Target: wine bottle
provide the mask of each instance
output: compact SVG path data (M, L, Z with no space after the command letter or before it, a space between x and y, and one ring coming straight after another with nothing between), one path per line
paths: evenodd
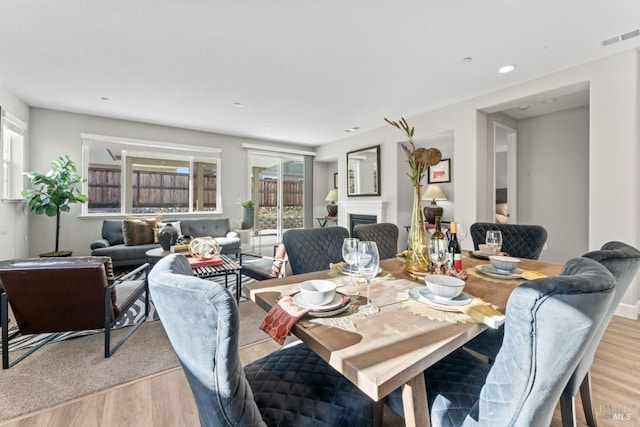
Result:
M451 222L450 229L450 237L448 249L449 254L453 264L452 266L455 271L458 272L462 269L462 264L461 249L457 237L457 227L455 222Z
M432 240L442 240L446 239L444 234L441 230L441 217L436 215L435 220L435 229L431 237Z

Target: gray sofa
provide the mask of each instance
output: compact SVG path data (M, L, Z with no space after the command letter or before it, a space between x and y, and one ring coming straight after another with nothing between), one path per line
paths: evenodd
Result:
M156 243L128 246L124 245L123 220L119 219L108 219L103 221L102 232L102 238L91 243L91 256L107 256L111 257L114 267L118 267L140 265L147 262L146 252L150 249L161 247ZM216 219L210 218L201 218L199 219L176 219L172 221L180 221L181 234L196 237L210 236L215 238L219 243L222 254L234 254L238 256L241 244L239 234L230 229L229 218ZM173 220L164 219L165 223Z

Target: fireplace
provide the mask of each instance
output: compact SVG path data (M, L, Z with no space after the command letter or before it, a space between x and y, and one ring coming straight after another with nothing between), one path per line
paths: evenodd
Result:
M383 223L387 221L385 209L385 205L386 203L380 200L348 200L339 202L340 207L338 211L339 220L339 224L346 228L348 227L351 233L355 224L352 223L354 217L365 217L364 222L359 222L356 224L365 223Z
M350 214L350 226L349 230L352 237L354 234L353 229L354 231L355 226L362 224L373 224L377 223L377 215L368 215L354 214Z

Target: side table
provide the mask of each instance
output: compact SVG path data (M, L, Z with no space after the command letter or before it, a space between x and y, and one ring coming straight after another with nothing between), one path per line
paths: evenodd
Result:
M337 217L316 217L316 219L321 228L323 228L327 225L328 221L330 224L331 222L335 224L337 226L338 224Z
M241 277L242 265L237 261L233 260L225 255L218 255L224 260L222 264L214 266L205 266L192 268L193 274L196 277L206 279L224 276L225 281L224 284L225 288L228 289L228 277L230 274L234 274L236 279L236 299L239 303L241 294ZM169 251L164 251L161 247L148 250L146 253L150 265L149 269L160 259L175 252ZM188 252L184 252L183 255L188 256Z

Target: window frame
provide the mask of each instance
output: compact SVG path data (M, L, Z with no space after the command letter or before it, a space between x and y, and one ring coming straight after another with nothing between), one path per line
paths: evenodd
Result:
M22 192L26 187L24 173L26 154L26 136L27 127L25 123L5 109L0 108L0 144L2 147L2 194L1 196L3 201L16 202L25 201ZM15 154L17 150L19 154Z
M127 138L81 133L82 145L82 173L85 178L89 176L90 147L118 149L124 151L145 152L152 153L154 157L166 155L166 160L189 159L189 181L188 210L181 212L161 212L161 214L187 216L223 214L222 201L222 174L221 149L212 147ZM194 210L194 173L193 168L196 162L203 162L216 163L216 210L198 211ZM126 212L127 206L126 200L127 195L132 189L130 178L126 175L125 162L121 162L120 167L121 172L120 187L121 196L119 212L89 212L89 203L82 204L82 216L91 217L114 217L144 215L140 213ZM82 184L82 194L88 194L89 185L88 181Z

